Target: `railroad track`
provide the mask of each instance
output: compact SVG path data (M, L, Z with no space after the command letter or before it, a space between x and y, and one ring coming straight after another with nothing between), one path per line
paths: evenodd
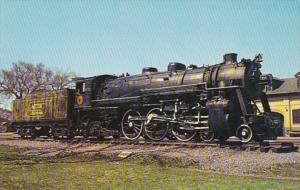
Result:
M182 142L170 140L159 141L157 142L153 141L149 141L142 139L140 139L133 141L128 140L123 138L117 139L111 139L99 140L91 138L87 139L81 138L75 138L71 140L65 139L60 139L56 140L47 138L38 138L36 139L30 139L31 141L56 142L61 142L71 144L81 143L98 144L105 144L128 145L133 145L156 146L177 146L187 148L198 148L213 147L226 148L243 151L254 151L267 152L282 153L286 153L298 151L300 144L300 139L296 140L290 141L283 139L278 140L274 141L269 141L261 143L249 142L251 143L244 144L239 141L232 139L228 141L224 142L219 142L217 141L208 143L204 142L193 142L195 141L187 142ZM17 137L13 137L16 139L22 139Z

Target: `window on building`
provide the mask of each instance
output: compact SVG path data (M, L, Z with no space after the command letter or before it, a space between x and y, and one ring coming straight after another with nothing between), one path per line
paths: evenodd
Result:
M273 86L265 85L265 87L264 91L267 92L272 91L272 87Z
M293 124L300 124L300 109L295 109L297 110L292 110Z

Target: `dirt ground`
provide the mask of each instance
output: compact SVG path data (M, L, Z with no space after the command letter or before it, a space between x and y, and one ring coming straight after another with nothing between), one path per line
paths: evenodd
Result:
M270 152L266 153L262 153L258 151L247 151L235 150L228 148L211 147L199 148L188 148L176 146L163 146L141 145L124 145L112 144L90 143L69 143L58 141L50 141L22 140L14 138L14 135L1 133L0 136L0 145L6 145L28 149L22 154L39 158L67 157L70 156L84 156L94 160L95 159L108 159L114 161L118 161L124 159L128 160L138 158L149 158L161 164L186 166L193 166L200 170L216 172L232 175L254 175L287 177L300 180L300 152L286 153L276 153ZM129 156L125 158L121 158L119 154L124 155L128 154Z

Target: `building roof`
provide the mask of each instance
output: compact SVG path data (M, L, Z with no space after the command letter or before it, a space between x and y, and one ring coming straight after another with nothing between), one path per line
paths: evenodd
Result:
M283 83L277 88L272 91L268 91L267 94L279 94L296 93L300 93L300 79L298 78L289 78L287 79L282 79L283 81Z

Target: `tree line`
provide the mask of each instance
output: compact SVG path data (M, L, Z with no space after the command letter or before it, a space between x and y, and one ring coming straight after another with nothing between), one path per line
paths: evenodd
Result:
M63 72L58 70L54 71L46 67L43 63L36 64L28 63L21 61L17 61L19 62L12 63L12 67L9 69L0 69L0 94L7 98L12 98L21 99L27 94L33 93L37 91L46 90L60 90L65 88L69 86L72 82L72 78L76 76L74 72Z

